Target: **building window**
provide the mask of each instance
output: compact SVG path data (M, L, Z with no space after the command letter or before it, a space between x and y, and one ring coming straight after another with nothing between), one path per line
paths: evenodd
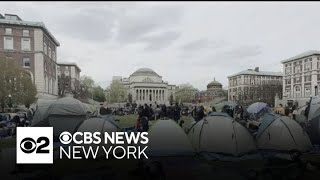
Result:
M311 75L306 75L305 78L305 82L307 82L311 81Z
M300 97L301 95L301 90L300 86L296 86L295 89L295 95L296 97Z
M301 65L297 65L296 67L295 65L295 73L300 73L301 71Z
M286 69L285 67L285 74L291 74L291 67L287 67Z
M52 59L55 60L56 60L56 55L54 51L52 51Z
M47 44L45 42L43 46L44 48L44 54L48 55L47 54Z
M4 37L4 49L11 49L12 51L13 47L13 37Z
M48 51L48 55L51 59L52 56L51 55L51 48L49 46Z
M23 67L26 68L30 68L30 59L28 58L23 58Z
M310 87L306 87L305 90L305 97L310 97L311 95Z
M30 38L22 38L21 41L21 48L22 50L26 50L29 51L30 49Z
M286 89L286 95L289 99L291 95L290 89Z
M65 76L69 76L69 71L65 71L64 75L65 73Z
M5 28L5 34L8 35L12 35L12 28Z
M23 36L27 36L28 38L29 34L29 30L23 30Z
M305 64L305 66L304 70L306 71L310 71L312 68L311 69L312 65L311 62L309 62Z

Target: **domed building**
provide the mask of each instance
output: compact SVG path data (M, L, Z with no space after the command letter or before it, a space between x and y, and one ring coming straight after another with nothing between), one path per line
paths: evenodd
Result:
M127 95L132 97L132 102L143 105L144 103L151 104L163 104L170 105L170 96L172 95L173 100L175 100L175 91L176 85L170 85L167 81L163 81L162 77L150 68L140 68L133 73L127 78L118 77L114 77L113 80L119 80L127 89L128 94Z
M207 85L207 90L198 92L195 95L195 99L194 101L198 103L200 102L201 103L211 102L215 100L216 99L227 98L226 93L223 89L222 87L223 87L221 83L219 82L214 78L214 80Z
M207 90L222 90L222 84L219 82L215 80L215 77L214 80L207 85Z

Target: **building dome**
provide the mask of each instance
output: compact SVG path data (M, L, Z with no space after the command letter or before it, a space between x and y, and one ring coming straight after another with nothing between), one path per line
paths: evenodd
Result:
M207 85L207 89L216 88L222 88L222 84L219 82L215 80L215 77L214 80Z
M141 68L137 70L132 74L130 75L133 76L142 76L140 75L145 76L159 76L158 74L151 69L149 68Z

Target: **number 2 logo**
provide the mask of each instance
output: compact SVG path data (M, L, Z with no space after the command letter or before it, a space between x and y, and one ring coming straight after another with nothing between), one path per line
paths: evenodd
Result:
M23 152L28 154L33 153L36 149L36 153L49 153L49 150L43 149L49 146L49 139L46 137L39 137L36 141L33 139L29 137L27 137L22 140L20 144L20 148Z

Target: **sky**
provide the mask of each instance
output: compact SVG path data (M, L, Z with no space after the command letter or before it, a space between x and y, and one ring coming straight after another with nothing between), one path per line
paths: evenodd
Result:
M206 89L206 85L214 79L222 83L224 87L228 87L228 76L247 69L252 69L259 66L261 71L282 71L281 61L309 50L319 50L320 44L319 36L320 28L320 2L314 2L162 2L91 2L0 2L0 13L16 14L25 21L42 21L60 43L57 53L58 62L76 62L82 71L81 75L91 76L95 82L105 88L110 84L113 76L127 77L139 68L150 68L163 77L164 81L177 85L189 83L200 90Z

